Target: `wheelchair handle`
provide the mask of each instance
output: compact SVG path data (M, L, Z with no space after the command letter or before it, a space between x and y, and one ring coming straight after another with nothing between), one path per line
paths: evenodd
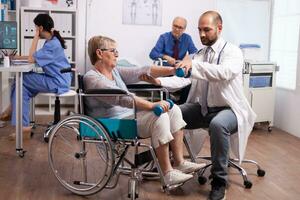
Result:
M154 107L153 111L155 115L159 117L164 111L162 107L158 105ZM165 100L169 103L169 107L171 110L174 105L174 102L170 99Z
M183 69L181 68L177 68L176 71L176 76L180 77L189 78L191 75L191 71L190 69L186 75L185 74L185 73Z

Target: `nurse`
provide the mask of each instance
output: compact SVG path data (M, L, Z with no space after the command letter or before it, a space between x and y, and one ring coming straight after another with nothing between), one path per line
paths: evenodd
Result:
M54 23L52 18L47 14L38 14L34 20L36 31L29 52L29 56L22 56L22 58L27 58L29 63L36 63L37 66L42 68L44 73L36 73L34 72L24 73L23 78L23 111L22 115L23 121L23 133L25 138L30 136L31 128L29 124L30 104L30 99L41 92L45 93L46 92L61 94L67 92L69 89L71 81L71 77L70 73L65 73L63 74L59 71L64 68L71 67L65 55L64 50L66 48L64 39L60 35L58 31L54 29ZM11 105L0 115L0 120L7 121L11 119L12 126L16 126L16 101L15 103L16 96L15 85L13 83L11 95ZM40 39L45 39L45 43L41 49L37 50L37 46Z

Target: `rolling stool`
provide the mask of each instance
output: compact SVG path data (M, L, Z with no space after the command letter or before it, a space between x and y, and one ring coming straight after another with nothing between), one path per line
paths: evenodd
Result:
M38 95L42 96L46 96L49 97L49 110L51 113L51 98L54 97L55 97L54 115L53 122L49 124L49 125L45 132L44 133L44 141L47 142L49 141L49 136L51 132L51 131L60 120L61 115L60 110L60 98L66 97L70 97L75 96L77 95L76 91L72 90L68 90L70 91L61 94L51 93L39 93ZM36 126L35 121L35 102L34 98L32 98L31 105L32 108L30 109L32 110L31 115L31 123L33 126L34 127ZM76 110L76 101L74 106L75 112Z
M252 182L248 179L248 177L247 173L245 169L239 165L239 159L229 158L228 167L231 167L238 170L243 179L244 183L243 181L244 187L249 190L252 186ZM194 152L192 145L192 142L190 136L186 133L185 133L183 138L185 146L192 162L196 162L197 159L211 160L211 157L207 156L197 156L198 153ZM245 159L241 161L243 162L241 163L249 163L254 164L257 168L257 176L260 177L264 177L266 173L260 166L256 161L252 160ZM198 180L199 184L203 185L207 182L207 178L204 176L205 170L213 164L209 163L205 167L198 171ZM201 138L203 141L206 136L197 136L199 137L203 137ZM208 130L204 128L203 131L207 133ZM201 146L204 144L202 142ZM200 151L201 148L198 150Z

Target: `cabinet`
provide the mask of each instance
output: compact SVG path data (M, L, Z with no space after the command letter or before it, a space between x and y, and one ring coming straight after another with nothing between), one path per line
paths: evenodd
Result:
M257 115L256 122L268 122L268 130L271 131L272 129L274 118L275 95L276 79L276 72L280 69L275 63L267 62L255 62L247 61L244 66L243 79L244 92L252 108Z
M68 60L72 67L76 67L77 58L76 53L77 26L77 10L74 8L53 8L31 7L20 7L20 21L19 19L20 27L20 49L21 55L28 55L35 32L35 26L33 21L36 16L40 13L45 13L49 14L52 18L54 22L54 29L60 32L60 35L64 38L66 46L65 53ZM54 99L49 100L41 97L39 97L35 100L37 104L54 104ZM61 100L61 104L76 104L76 98L74 103L73 100L67 98ZM42 47L45 41L40 39L39 41L37 50ZM72 88L76 87L76 76L73 75Z
M49 9L41 8L25 7L21 7L20 20L20 50L22 55L27 55L31 45L31 42L34 36L35 32L35 26L32 20L40 13L45 13L49 14L52 18L54 22L54 29L59 31L62 37L65 39L67 48L65 50L65 54L69 61L72 66L76 66L76 38L77 34L76 27L76 18L77 13L75 9ZM40 40L38 46L39 49L43 45L44 41Z
M0 21L17 21L18 15L17 8L19 8L19 0L1 0L0 3ZM0 112L1 112L9 105L10 101L10 86L9 82L10 76L11 76L9 72L3 72L1 73L0 74ZM18 39L19 33L17 29L17 35ZM19 46L19 42L18 44L18 48ZM1 56L1 60L2 58L2 54ZM7 50L10 51L12 50Z

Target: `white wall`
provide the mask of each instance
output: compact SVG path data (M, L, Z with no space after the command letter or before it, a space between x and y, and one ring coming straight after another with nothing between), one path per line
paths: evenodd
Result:
M123 5L121 0L82 0L78 2L84 6L79 6L79 12L85 13L84 1L88 3L87 10L88 10L87 21L87 41L91 36L98 35L105 35L115 39L118 43L119 56L135 61L139 64L143 65L150 64L152 61L148 58L149 53L155 44L160 34L171 30L172 19L176 16L184 16L188 21L186 32L191 35L197 48L202 48L197 29L199 16L205 11L210 10L215 10L219 11L224 19L224 27L223 34L225 39L237 45L241 43L257 43L262 45L263 49L263 56L265 60L268 58L269 36L269 0L263 0L259 1L255 0L189 0L162 0L162 26L136 25L126 25L122 24L122 11ZM82 54L82 44L80 44L79 62L86 57ZM84 32L84 25L80 24L79 32ZM87 55L86 65L88 70L90 64L89 60Z
M298 53L297 76L297 80L296 89L294 90L289 90L281 88L277 88L276 94L275 111L275 118L274 120L275 126L281 129L298 137L300 137L300 105L299 107L300 101L300 32L299 34Z
M262 47L255 55L257 56L256 60L268 60L269 56L270 21L271 13L271 1L267 0L217 0L217 9L223 17L223 37L227 40L237 45L243 43L258 44Z
M281 129L298 137L300 137L300 109L299 105L300 101L300 92L296 90L296 91L289 90L278 88L277 89L276 93L275 112L275 117L274 122L275 126ZM300 74L298 72L298 78ZM299 69L299 64L298 67Z
M122 7L123 9L122 1L118 0L93 0L88 8L88 21L87 26L88 30L87 38L96 35L105 35L115 39L118 43L119 56L134 59L141 65L152 63L148 56L152 48L155 44L160 34L171 30L172 19L176 16L183 16L187 18L188 24L186 32L191 35L198 48L200 43L197 30L197 22L200 15L203 11L214 8L215 6L215 1L197 0L198 1L188 0L183 1L179 0L162 0L162 26L136 25L126 25L122 24Z

